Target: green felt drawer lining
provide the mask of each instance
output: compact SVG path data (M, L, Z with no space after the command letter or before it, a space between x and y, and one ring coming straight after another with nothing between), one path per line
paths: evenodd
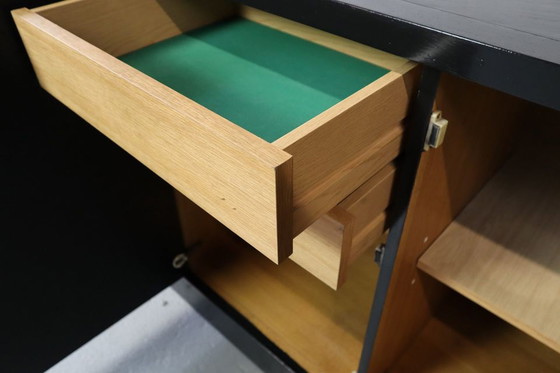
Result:
M119 57L125 62L267 141L272 142L286 134L320 113L384 75L388 70L316 44L241 18L235 18L183 34Z

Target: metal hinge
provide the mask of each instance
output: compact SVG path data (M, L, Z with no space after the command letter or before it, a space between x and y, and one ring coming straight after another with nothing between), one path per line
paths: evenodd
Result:
M438 111L433 112L430 118L430 122L425 141L424 148L425 152L431 148L437 148L443 143L445 136L448 124L448 120L442 117L442 112L438 110Z

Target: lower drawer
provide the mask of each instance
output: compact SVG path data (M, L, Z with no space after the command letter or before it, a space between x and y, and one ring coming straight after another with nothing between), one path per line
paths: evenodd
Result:
M314 223L294 239L294 251L290 259L332 288L336 290L344 283L351 266L364 252L382 242L386 225L386 209L389 205L395 172L395 165L389 164L350 195L341 203ZM182 195L177 193L178 206L186 247L196 247L200 250L219 247L237 246L239 238L215 219Z
M415 81L414 64L397 57L306 26L225 0L68 0L34 9L15 9L13 15L40 83L50 93L206 211L273 261L278 262L292 255L293 239L399 154L403 122ZM276 131L276 124L289 121L284 132Z
M294 253L289 258L335 290L344 283L349 269L353 262L368 249L381 243L384 238L383 234L386 227L386 214L385 210L389 204L395 173L395 168L394 164L389 164L360 187L327 214L322 217L294 239Z

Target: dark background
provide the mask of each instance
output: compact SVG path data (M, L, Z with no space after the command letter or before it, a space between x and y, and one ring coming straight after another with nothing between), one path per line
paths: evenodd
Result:
M9 11L21 7L34 7L54 1L4 0L0 6L0 69L3 92L9 99L1 101L0 128L0 372L42 372L112 324L175 280L180 275L171 267L171 259L182 249L172 189L154 174L39 87Z

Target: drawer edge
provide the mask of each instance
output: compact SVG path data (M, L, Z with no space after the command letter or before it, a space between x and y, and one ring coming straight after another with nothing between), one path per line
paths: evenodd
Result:
M352 242L354 217L342 209L336 207L328 214L323 216L315 222L294 239L294 251L290 259L334 290L337 290L342 284L346 277L346 256L350 253Z
M304 195L294 197L294 234L299 234L308 227L311 223L334 207L343 200L371 177L381 170L394 160L400 154L403 131L402 127L396 127L374 143L342 168L335 171L321 183Z

